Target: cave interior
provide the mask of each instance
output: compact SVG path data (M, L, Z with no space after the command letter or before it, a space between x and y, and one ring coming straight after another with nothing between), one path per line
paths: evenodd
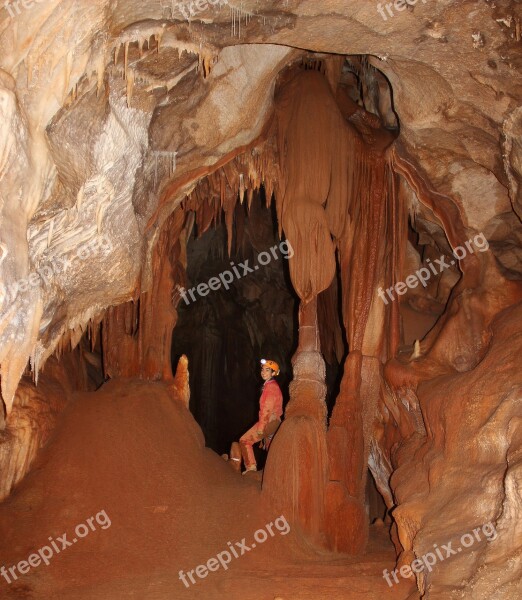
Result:
M372 3L234 0L156 3L52 0L6 3L0 17L0 215L0 567L1 597L92 599L185 597L251 599L359 598L507 600L522 598L522 376L517 357L522 353L522 68L520 7L516 1L480 2L396 2L383 14ZM258 470L242 474L238 440L257 421L262 385L260 359L277 361L284 417L267 450L255 445ZM237 561L230 541L254 537L259 548ZM74 547L61 555L55 542L63 531L75 532Z

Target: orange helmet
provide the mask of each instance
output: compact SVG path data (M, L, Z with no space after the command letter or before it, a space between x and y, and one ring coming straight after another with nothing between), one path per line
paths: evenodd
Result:
M267 366L274 371L275 376L279 375L280 371L279 365L274 361L273 360L261 359L261 361L260 361L263 366Z

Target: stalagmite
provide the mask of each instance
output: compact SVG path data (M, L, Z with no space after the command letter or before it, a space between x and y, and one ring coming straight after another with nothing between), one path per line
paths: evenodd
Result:
M174 390L175 397L182 402L187 410L189 410L190 394L189 379L188 360L186 356L182 355L179 360L178 363L172 386Z
M317 324L317 303L315 299L301 305L299 315L299 346L292 360L294 379L290 388L290 401L286 408L284 421L272 444L265 470L263 485L264 492L270 496L275 506L296 521L301 529L317 544L321 543L325 516L324 495L328 477L328 462L326 442L325 367L320 351Z

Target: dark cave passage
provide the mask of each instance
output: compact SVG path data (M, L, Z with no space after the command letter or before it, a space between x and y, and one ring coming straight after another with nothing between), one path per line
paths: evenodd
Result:
M253 202L249 215L245 205L237 205L235 212L234 237L231 256L227 255L227 233L224 223L219 223L198 238L196 228L187 246L187 291L178 306L178 320L173 337L172 354L174 371L180 354L186 354L189 360L191 393L190 408L205 434L207 445L221 454L229 451L231 442L238 440L257 418L259 396L262 383L259 373L259 360L265 356L277 361L281 367L279 379L282 390L287 390L291 375L290 359L296 345L295 308L296 299L289 282L287 258L291 253L286 243L278 239L273 211L266 209L264 198L258 198ZM188 290L210 281L216 289L203 290L203 296L194 291L195 302L189 294ZM259 254L265 265L259 264Z
M220 454L229 452L231 443L237 440L257 419L260 392L263 382L259 374L260 358L270 358L280 364L281 372L277 379L283 393L285 406L288 399L288 386L291 380L291 358L297 346L297 314L298 300L290 281L288 262L294 251L287 241L279 239L274 205L266 209L265 191L263 187L249 209L240 203L235 208L232 250L230 258L227 252L227 231L224 223L220 222L200 236L195 225L187 245L187 285L179 290L178 317L172 343L172 367L174 372L181 354L187 355L190 372L190 409L205 434L207 445ZM327 355L327 402L332 407L339 386L340 366L334 351ZM324 312L325 336L330 333L328 315ZM256 449L262 468L265 454ZM210 283L215 289L200 287L201 295L196 286Z

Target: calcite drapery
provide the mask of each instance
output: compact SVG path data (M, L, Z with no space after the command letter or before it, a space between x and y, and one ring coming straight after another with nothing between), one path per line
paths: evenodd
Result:
M356 154L352 154L349 223L339 243L341 278L343 287L342 310L349 349L340 390L333 412L328 433L328 448L330 463L330 478L326 498L328 519L327 532L330 546L338 550L357 553L363 549L368 535L368 522L365 509L365 491L371 441L381 389L381 362L394 355L399 343L398 303L385 305L376 293L379 287L387 287L398 279L405 239L406 212L397 194L397 182L386 150L392 139L390 133L384 130L376 117L355 106L344 96L342 104L351 127L361 135Z

